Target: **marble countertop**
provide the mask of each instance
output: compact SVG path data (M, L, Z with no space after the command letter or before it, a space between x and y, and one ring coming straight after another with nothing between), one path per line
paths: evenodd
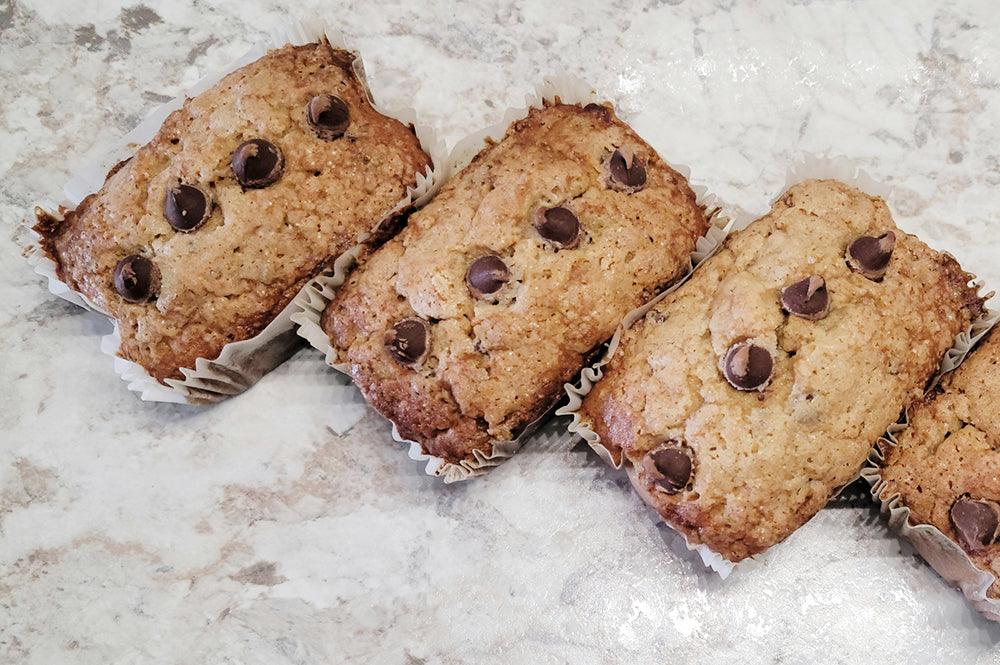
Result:
M590 80L667 159L692 167L694 180L746 211L761 211L782 188L789 166L809 154L844 154L895 189L889 202L900 226L953 255L994 287L1000 283L1000 25L994 2L698 1L461 2L281 2L183 0L155 3L0 0L0 71L6 92L0 105L0 204L5 238L0 255L0 663L243 663L280 664L363 663L942 662L997 663L1000 626L983 620L887 529L871 507L828 508L763 559L722 582L651 518L624 479L579 445L531 445L484 479L448 487L427 476L390 438L387 423L368 411L346 436L327 427L331 396L348 388L307 348L240 398L206 409L140 402L117 377L97 345L110 324L50 295L11 239L35 200L56 196L69 173L180 89L242 54L294 5L297 17L319 11L361 47L376 98L397 104L407 101L450 142L497 120L546 74L568 72Z

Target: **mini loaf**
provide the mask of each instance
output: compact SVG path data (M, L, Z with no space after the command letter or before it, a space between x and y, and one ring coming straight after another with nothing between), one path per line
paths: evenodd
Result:
M689 255L707 228L706 218L687 182L606 106L556 104L533 109L510 127L504 139L485 148L424 208L412 216L405 231L377 251L341 286L321 318L340 362L345 363L370 404L397 424L401 436L422 445L424 452L454 463L475 459L474 450L488 456L495 442L512 440L555 405L563 383L574 376L595 349L610 337L625 314L689 269Z
M1000 439L1000 334L994 332L966 360L957 370L946 376L942 383L911 410L909 426L899 435L897 445L890 447L881 475L885 483L882 495L899 494L901 503L910 510L910 523L932 525L961 546L977 567L1000 578ZM994 582L987 592L989 598L1000 598L1000 582Z
M215 359L227 343L252 338L268 325L309 279L377 228L430 163L410 128L375 111L353 69L354 54L321 43L283 47L232 73L170 115L154 138L109 174L103 187L60 220L40 213L36 230L42 237L42 248L58 265L58 277L118 322L122 340L117 354L144 367L154 379L182 378L181 369L193 367L197 358Z
M955 337L980 315L983 304L956 261L897 229L884 202L836 181L809 181L790 188L767 215L731 237L688 281L627 330L604 375L583 402L580 416L616 461L623 461L639 493L692 544L702 544L735 563L784 539L819 510L838 489L855 478L873 444L909 402L919 398Z

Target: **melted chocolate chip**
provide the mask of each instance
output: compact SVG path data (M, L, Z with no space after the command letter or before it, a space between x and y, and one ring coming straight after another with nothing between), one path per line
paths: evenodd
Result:
M642 162L630 149L615 149L608 162L608 183L611 188L620 191L631 193L641 190L646 185L646 171Z
M647 454L648 462L644 463L645 468L650 477L653 488L669 494L675 494L685 489L691 480L693 468L693 462L690 450L676 441L671 441Z
M394 325L386 334L385 345L388 352L400 362L406 364L418 364L425 358L428 348L428 329L426 324L422 319L412 317L403 320Z
M113 286L125 301L132 303L146 302L156 297L159 287L159 273L154 263L148 258L138 255L129 255L118 261L113 272Z
M540 236L558 249L572 249L578 245L581 227L578 219L574 213L565 207L556 207L547 209L539 209L535 216L534 225Z
M950 509L950 518L953 526L963 546L970 551L978 551L994 542L997 536L998 526L1000 522L998 518L997 505L993 502L981 500L974 500L966 495L956 500Z
M726 355L724 362L724 375L728 382L736 389L745 391L758 390L764 390L770 381L773 370L773 359L771 355L766 349L748 342L732 345Z
M895 246L895 234L890 231L878 237L868 236L862 236L853 241L849 246L846 253L847 265L853 270L872 280L877 280L882 278L886 272Z
M584 106L583 110L588 113L593 115L594 119L604 125L609 124L613 118L613 113L611 109L604 105L592 102Z
M210 217L212 209L212 200L205 191L194 185L181 184L168 190L165 198L164 215L169 224L176 230L182 232L190 232L200 227Z
M782 307L791 314L805 319L814 321L824 318L830 311L830 298L824 279L816 274L794 283L782 289L780 295Z
M317 95L310 100L307 106L307 121L321 139L331 141L341 137L346 131L350 123L349 109L346 103L338 97L330 95Z
M466 274L466 282L470 291L474 297L480 298L498 291L510 280L511 276L509 269L502 259L495 255L485 255L478 258L470 264Z
M284 159L279 147L263 139L251 139L239 145L233 153L231 160L231 168L238 182L245 188L262 188L270 185L277 181L283 173L284 165Z

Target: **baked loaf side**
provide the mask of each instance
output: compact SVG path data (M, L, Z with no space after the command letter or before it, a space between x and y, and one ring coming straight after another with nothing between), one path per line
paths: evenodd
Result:
M994 332L950 375L910 412L910 426L900 434L897 445L889 450L882 474L888 494L899 493L902 503L910 509L910 522L933 525L965 550L976 566L1000 578L1000 545L997 541L1000 494L1000 336ZM1000 598L1000 583L994 583L987 592L990 597Z
M378 224L430 163L410 128L375 111L352 69L353 54L322 44L283 47L234 72L171 114L152 141L111 172L103 187L59 220L43 217L36 228L63 281L95 303L119 324L122 342L118 354L141 365L156 379L181 378L180 368L193 367L196 357L215 359L225 344L255 336L279 313L306 282Z
M628 330L604 377L584 401L580 415L617 459L624 457L635 485L656 510L693 543L703 543L732 562L740 561L782 540L818 511L838 488L854 479L873 444L907 404L918 397L957 334L979 316L983 305L955 260L898 231L884 202L837 181L810 181L791 187L766 216L729 238L722 249L699 268L694 277Z
M410 218L407 229L372 255L335 295L321 322L369 403L396 423L403 437L421 443L425 451L453 463L471 458L475 449L489 454L494 441L511 440L558 401L562 384L577 372L593 349L609 338L625 314L687 270L696 239L707 231L707 222L688 184L608 108L594 104L583 107L558 103L530 111L527 117L513 124L502 141L487 147L424 208Z

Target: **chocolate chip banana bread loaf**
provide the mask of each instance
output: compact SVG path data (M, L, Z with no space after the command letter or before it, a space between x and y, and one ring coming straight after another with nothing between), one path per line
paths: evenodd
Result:
M610 337L625 314L689 269L689 256L708 223L687 182L606 106L555 104L537 108L511 126L503 140L487 146L422 209L412 216L404 232L372 254L336 293L321 320L341 363L345 363L370 404L396 423L403 438L421 443L424 451L454 464L473 459L476 451L488 456L494 442L512 440L558 401L563 383L575 375L594 349Z
M1000 334L994 332L951 374L911 410L909 427L899 434L897 445L890 448L881 475L885 483L882 495L899 494L902 504L910 509L910 523L932 525L961 546L976 566L1000 578L1000 417ZM992 598L1000 598L1000 583L994 583L986 593Z
M917 399L955 338L981 314L982 303L956 260L897 230L883 201L835 181L810 181L791 187L766 215L729 239L688 281L627 330L603 377L582 403L580 416L616 460L623 460L637 489L672 527L735 563L784 539L817 512L839 488L855 478L873 444L910 401Z
M353 71L354 54L320 43L283 47L234 72L172 113L154 138L109 174L103 187L60 220L41 214L37 228L45 252L57 263L59 277L119 323L121 342L118 354L143 366L155 379L181 378L180 368L193 367L196 358L216 359L225 344L255 336L279 313L306 282L379 225L430 163L410 128L375 111L362 84Z

